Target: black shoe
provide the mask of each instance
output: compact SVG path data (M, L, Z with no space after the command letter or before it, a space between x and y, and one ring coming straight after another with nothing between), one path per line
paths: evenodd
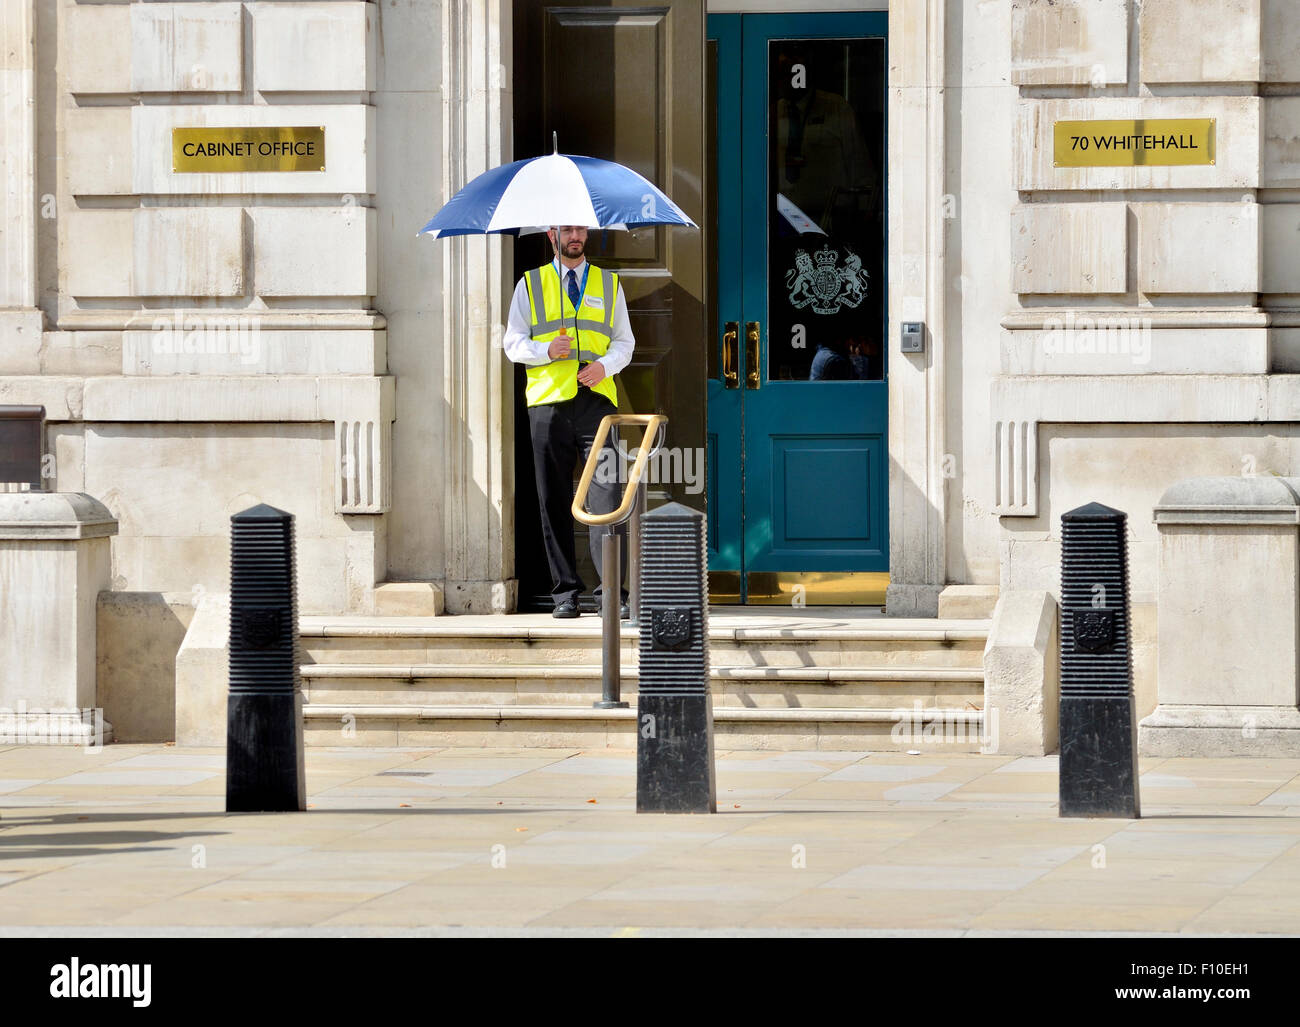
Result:
M553 613L553 617L557 619L571 619L579 617L579 611L576 602L572 600L565 600L556 604Z

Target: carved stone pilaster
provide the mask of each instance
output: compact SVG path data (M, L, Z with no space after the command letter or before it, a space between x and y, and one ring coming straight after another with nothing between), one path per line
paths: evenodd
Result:
M34 373L39 367L38 356L45 319L36 305L38 291L36 253L37 196L36 183L36 113L35 0L0 0L0 269L0 354L8 373Z
M937 616L938 595L946 582L947 491L945 474L947 437L946 371L947 355L946 303L948 287L946 236L952 222L943 215L944 196L949 193L945 152L946 92L944 39L946 0L904 0L890 5L889 145L890 163L888 211L890 224L922 226L917 231L889 233L889 456L890 583L886 599L887 615ZM920 354L901 352L899 326L904 320L925 322L926 350Z
M1038 515L1038 456L1037 447L1038 423L1033 420L997 420L993 424L994 511L1000 516L1034 517Z
M500 236L469 236L440 242L448 248L443 263L444 445L446 608L449 612L508 612L516 606L517 584L514 578L514 471L513 380L500 346L512 288L508 268L508 252ZM442 125L443 195L448 198L475 176L510 160L511 108L506 62L511 48L511 0L480 0L468 5L443 4L444 71Z

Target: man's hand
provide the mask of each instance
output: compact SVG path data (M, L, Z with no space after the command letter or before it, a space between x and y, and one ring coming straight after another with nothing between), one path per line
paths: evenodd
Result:
M548 348L548 354L551 359L563 359L569 357L572 339L566 333L562 333L553 340Z
M597 384L606 377L605 369L599 361L594 361L581 368L577 376L578 382L584 386L591 387Z

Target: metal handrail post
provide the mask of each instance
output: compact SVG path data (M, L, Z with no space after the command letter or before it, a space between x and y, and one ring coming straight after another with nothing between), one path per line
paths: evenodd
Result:
M629 704L620 698L621 682L620 653L621 639L619 613L620 601L620 557L617 531L611 526L602 539L602 616L603 623L602 699L592 705L601 709L627 708Z
M641 519L645 512L647 483L644 479L638 483L638 496L633 505L628 524L629 604L630 619L639 625L639 609L640 601L639 572L641 560Z
M648 459L659 452L660 445L646 445L650 430L654 428L656 442L668 419L662 415L616 415L604 417L598 428L571 507L574 518L589 526L605 525L610 528L602 540L601 554L602 598L602 699L592 705L596 708L627 708L629 704L620 699L621 683L620 657L621 637L619 610L621 603L621 578L617 526L628 522L630 575L629 606L632 617L639 619L640 518L646 502L645 470ZM626 489L618 508L610 514L592 514L585 511L585 502L605 440L610 430L621 424L638 424L646 429L631 474L631 489Z

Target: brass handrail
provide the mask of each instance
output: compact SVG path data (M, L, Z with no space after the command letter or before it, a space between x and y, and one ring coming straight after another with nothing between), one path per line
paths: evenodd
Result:
M630 414L606 415L601 421L581 476L571 510L575 519L590 526L620 523L628 518L637 495L644 469L653 448L644 444L654 430L656 438L660 428L667 423L668 418L661 414L644 415ZM587 494L611 426L622 424L642 425L646 430L619 506L614 512L606 514L594 514L584 511Z

